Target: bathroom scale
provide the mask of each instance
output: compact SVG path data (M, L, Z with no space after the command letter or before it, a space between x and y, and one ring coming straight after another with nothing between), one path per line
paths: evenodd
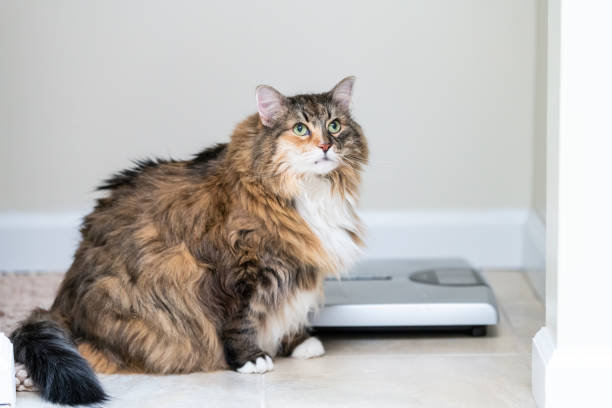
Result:
M464 330L475 336L485 336L487 327L498 323L498 309L493 291L481 273L464 260L458 259L374 259L361 261L345 276L339 278L330 278L325 281L325 306L311 316L311 325L316 330L370 330L439 329Z

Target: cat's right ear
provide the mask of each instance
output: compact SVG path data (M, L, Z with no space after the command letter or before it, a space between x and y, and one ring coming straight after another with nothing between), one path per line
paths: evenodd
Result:
M286 112L286 97L271 86L261 85L256 88L256 102L261 121L264 126L271 127L274 125L275 121L281 118Z

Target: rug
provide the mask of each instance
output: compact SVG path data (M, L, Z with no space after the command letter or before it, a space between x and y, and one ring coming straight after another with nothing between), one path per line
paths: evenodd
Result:
M54 300L55 295L64 275L63 273L45 272L37 272L21 271L19 272L0 272L0 332L4 332L8 336L17 326L18 322L26 318L32 310L37 307L49 308Z

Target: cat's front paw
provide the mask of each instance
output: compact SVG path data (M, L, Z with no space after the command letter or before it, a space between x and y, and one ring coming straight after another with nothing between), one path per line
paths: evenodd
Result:
M267 355L257 357L255 361L249 361L242 366L235 370L240 373L264 373L273 369L274 365L272 359Z
M294 349L291 355L292 358L306 359L316 357L323 355L325 351L323 346L319 339L315 337L309 337Z

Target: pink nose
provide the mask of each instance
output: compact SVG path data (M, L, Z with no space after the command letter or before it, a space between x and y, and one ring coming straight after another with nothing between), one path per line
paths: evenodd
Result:
M323 150L323 152L327 152L331 147L332 145L329 143L322 143L317 146Z

